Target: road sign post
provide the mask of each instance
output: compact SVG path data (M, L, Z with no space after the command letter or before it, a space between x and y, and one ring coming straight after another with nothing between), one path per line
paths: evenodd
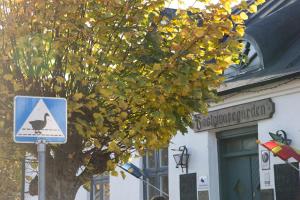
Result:
M39 171L38 176L38 200L46 200L46 143L62 144L67 142L67 103L65 98L40 97L16 96L14 100L14 141L17 143L37 143L38 161L38 167Z
M38 167L39 171L38 176L38 200L45 200L46 192L46 185L45 187L46 179L46 154L45 156L46 148L46 143L43 141L41 141L37 143L38 161Z

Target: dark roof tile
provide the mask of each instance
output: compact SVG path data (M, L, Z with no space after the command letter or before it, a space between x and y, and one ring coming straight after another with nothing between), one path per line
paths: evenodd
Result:
M300 74L300 4L300 0L285 0L285 5L281 0L269 1L273 4L268 6L271 6L272 12L266 9L263 11L268 14L253 23L250 20L246 31L247 35L254 39L263 57L263 61L264 69L255 73L247 73L234 79L227 81L219 90L220 94L230 93L230 92L239 90L239 89L252 87L258 84L263 84L290 76L295 76ZM259 14L263 16L263 12ZM278 5L276 8L274 4Z

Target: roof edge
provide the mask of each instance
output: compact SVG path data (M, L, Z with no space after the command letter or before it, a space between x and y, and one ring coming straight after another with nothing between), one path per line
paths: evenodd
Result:
M252 83L247 85L244 85L237 87L226 90L226 89L222 91L216 93L221 96L222 96L230 94L237 92L240 92L246 89L253 88L266 85L272 83L280 81L288 78L293 78L299 76L300 76L300 71L295 72L290 74L285 74L285 75L270 79Z

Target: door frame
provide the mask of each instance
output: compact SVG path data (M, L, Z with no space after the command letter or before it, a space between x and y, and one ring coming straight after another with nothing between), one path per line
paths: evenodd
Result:
M222 172L224 169L222 171L222 164L221 145L221 141L225 139L236 138L238 138L246 136L254 135L258 136L258 128L256 124L255 126L251 126L233 129L222 131L216 133L217 140L218 160L219 182L219 186L220 200L223 200L224 198L223 193L224 195L223 188L223 183ZM230 157L235 156L244 156L257 154L258 156L258 147L256 150L252 151L236 153L233 153L233 155L226 156Z

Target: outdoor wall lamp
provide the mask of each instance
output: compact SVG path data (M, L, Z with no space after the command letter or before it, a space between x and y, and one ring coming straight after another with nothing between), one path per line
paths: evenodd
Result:
M184 168L186 169L186 173L188 173L188 163L189 157L188 150L186 146L180 146L179 149L170 149L174 151L181 152L177 154L174 154L173 156L176 163L176 168L179 168L179 165L182 169L182 173Z

